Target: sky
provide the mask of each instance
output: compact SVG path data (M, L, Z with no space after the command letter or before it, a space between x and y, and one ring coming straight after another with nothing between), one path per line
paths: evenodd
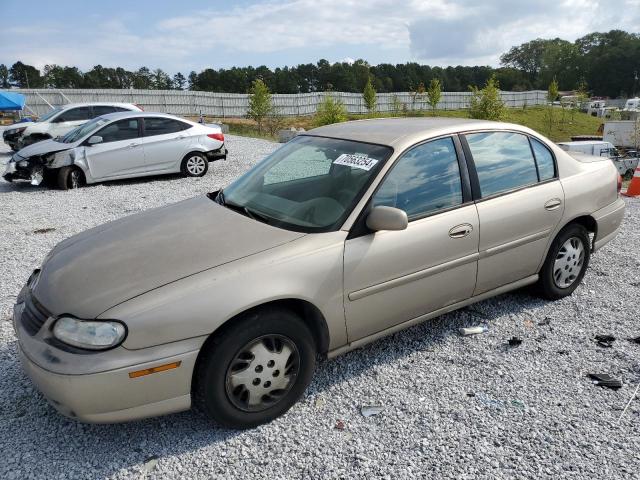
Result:
M321 58L334 62L363 58L371 64L416 62L432 65L499 65L499 56L511 47L536 38L562 38L572 41L590 32L618 29L640 32L640 0L317 0L183 0L179 1L145 0L28 0L0 0L0 62L9 65L18 60L42 68L47 64L71 65L87 71L96 65L134 69L144 66L163 69L169 73L247 65L273 67L317 62Z

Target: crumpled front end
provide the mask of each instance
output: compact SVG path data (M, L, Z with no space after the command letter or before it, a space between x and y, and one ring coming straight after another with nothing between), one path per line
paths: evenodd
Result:
M6 165L3 178L10 182L17 181L28 181L33 185L41 185L51 175L53 170L63 166L73 164L74 160L74 151L71 149L55 152L50 152L28 156L21 154L22 151L15 153Z

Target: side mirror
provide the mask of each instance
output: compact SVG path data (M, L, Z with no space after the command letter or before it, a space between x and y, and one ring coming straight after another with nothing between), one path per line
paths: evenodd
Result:
M366 220L366 224L368 228L374 231L391 230L403 230L407 228L408 224L408 218L406 212L396 208L385 206L375 206L368 215Z
M87 142L90 145L98 144L103 142L103 138L101 136L95 135L89 138Z

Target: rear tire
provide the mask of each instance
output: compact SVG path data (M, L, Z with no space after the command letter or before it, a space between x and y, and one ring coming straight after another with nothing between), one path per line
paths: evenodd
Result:
M208 159L201 153L194 152L188 154L183 160L181 166L182 173L186 176L191 177L203 177L207 173L209 164Z
M75 189L79 188L85 185L85 178L83 172L79 168L71 166L67 166L59 169L57 176L57 182L58 188L62 190Z
M540 273L538 284L538 288L542 296L550 300L557 300L572 294L582 281L589 264L591 249L588 231L580 224L570 224L560 231L551 246Z
M316 346L311 331L297 315L286 309L265 308L244 314L205 345L197 364L194 377L193 400L196 407L220 425L230 428L241 429L250 428L268 422L285 413L300 397L310 382L315 368Z

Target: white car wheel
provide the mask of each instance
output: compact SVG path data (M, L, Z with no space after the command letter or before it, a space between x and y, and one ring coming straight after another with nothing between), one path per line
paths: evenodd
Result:
M193 177L201 177L205 175L208 169L208 161L202 154L196 153L191 153L184 158L182 165L182 170L185 175Z

